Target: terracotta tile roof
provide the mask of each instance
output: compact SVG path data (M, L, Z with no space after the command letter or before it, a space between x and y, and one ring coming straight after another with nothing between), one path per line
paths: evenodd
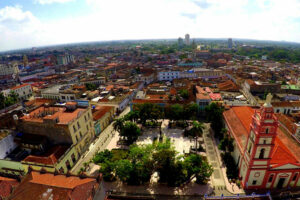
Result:
M286 101L282 101L280 102L272 102L272 106L275 107L293 107L291 103Z
M0 175L0 199L9 197L12 192L14 187L15 187L20 184L19 183L17 180L11 178L1 177Z
M159 95L161 94L148 94L150 95L146 95L146 99L153 100L167 100L168 99L168 95L163 94Z
M300 101L293 101L295 102L290 102L293 107L300 107Z
M15 90L26 86L30 86L30 84L26 84L28 83L24 84L21 85L17 86L16 86L12 88L11 89L11 90Z
M254 113L254 109L245 105L244 107L233 107L223 113L224 118L229 128L231 133L238 143L240 150L244 150L246 141L248 136L250 132L250 124L252 120L252 116ZM285 133L281 130L282 126L277 129L277 134L274 145L274 150L270 162L273 164L279 164L296 163L300 164L300 144L292 138L289 134Z
M270 164L274 164L291 163L297 163L297 160L291 153L284 143L277 137L276 138L274 144L275 145L274 148L273 152L271 156Z
M241 151L243 151L245 147L247 138L250 131L250 124L252 119L251 118L254 113L253 109L249 107L244 106L242 107L233 107L230 109L226 111L225 110L223 114L225 121L226 121L232 135L238 143L238 145Z
M176 95L177 94L177 90L176 89L172 87L170 90L170 94L172 95Z
M220 91L228 91L235 92L239 91L239 88L233 81L229 80L222 83L219 83L217 86Z
M297 129L297 125L295 124L293 119L281 113L277 113L275 114L280 123L292 134L295 134Z
M206 99L206 100L210 100L210 96L207 94L197 93L196 96L197 99L201 100Z
M98 120L104 116L107 112L112 112L110 111L116 107L113 106L99 106L101 107L97 107L95 112L93 112L93 120Z
M38 156L30 155L26 157L23 161L28 162L38 163L50 165L55 165L61 156L66 152L69 147L67 146L56 146L52 148L47 152L43 155Z
M12 194L12 199L17 200L32 200L49 199L50 197L54 200L81 200L85 199L88 200L92 200L95 193L93 191L95 187L95 191L100 187L95 178L85 178L81 179L76 176L72 176L68 177L64 175L55 175L48 173L42 174L38 172L33 171L24 178L21 183Z

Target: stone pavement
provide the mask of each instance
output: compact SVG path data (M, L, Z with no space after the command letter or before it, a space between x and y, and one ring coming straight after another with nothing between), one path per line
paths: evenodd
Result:
M214 170L212 177L212 181L215 194L216 195L222 195L222 194L226 195L239 194L243 194L244 192L245 191L239 189L236 185L230 184L227 178L226 173L226 169L222 164L219 150L217 145L214 139L209 132L210 126L209 124L205 124L205 128L203 136L207 154L208 161L212 166Z

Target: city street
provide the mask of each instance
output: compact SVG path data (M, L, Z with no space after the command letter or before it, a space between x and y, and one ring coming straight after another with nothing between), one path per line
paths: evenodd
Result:
M80 158L76 164L72 169L71 172L77 174L81 167L83 167L84 163L90 161L90 160L94 155L96 152L104 150L108 148L109 146L111 149L111 142L117 142L119 135L118 133L114 134L112 134L113 132L115 133L113 129L113 122L108 126L100 133L99 137L95 139L93 143L91 144L89 148ZM130 107L126 107L124 110L117 118L123 117L125 115L130 112Z

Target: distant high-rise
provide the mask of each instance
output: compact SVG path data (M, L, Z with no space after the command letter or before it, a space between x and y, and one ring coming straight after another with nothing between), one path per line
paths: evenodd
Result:
M180 36L178 39L178 46L181 47L183 46L183 40Z
M230 50L233 46L232 38L229 38L228 41L228 48L230 48Z
M185 36L185 43L186 45L190 45L190 36L191 35L187 34Z

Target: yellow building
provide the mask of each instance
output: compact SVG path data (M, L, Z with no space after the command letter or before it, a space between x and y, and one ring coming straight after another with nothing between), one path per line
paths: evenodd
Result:
M110 124L113 119L113 118L115 111L115 107L113 106L106 106L100 105L102 106L97 106L93 109L92 114L93 112L93 118L94 124L95 134L98 135Z
M75 102L68 102L65 107L46 106L42 106L25 115L18 121L17 126L18 134L14 136L14 139L8 140L13 148L6 149L7 155L0 157L0 172L19 174L23 172L27 173L29 166L35 170L41 170L42 168L49 172L60 171L61 173L65 173L73 167L82 153L88 148L95 135L92 113L90 108L79 108ZM7 141L5 145L7 146Z

